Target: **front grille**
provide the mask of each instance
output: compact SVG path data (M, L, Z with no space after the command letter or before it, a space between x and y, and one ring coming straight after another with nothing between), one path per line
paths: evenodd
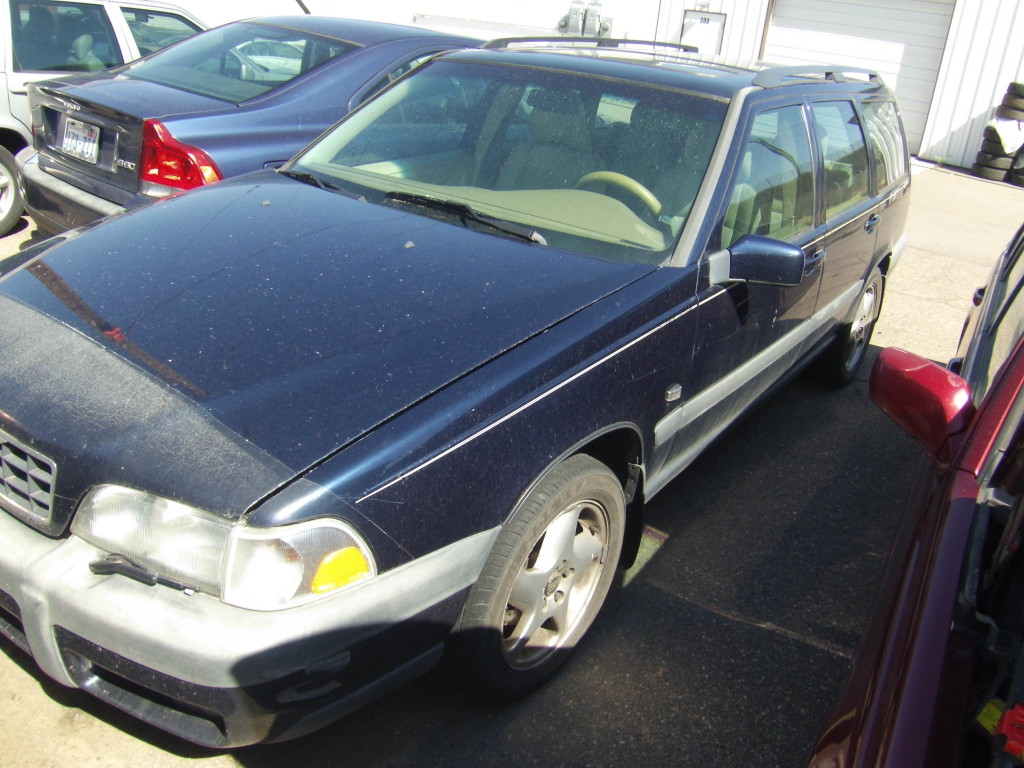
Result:
M29 522L33 520L48 523L53 512L56 467L52 461L16 441L7 434L0 432L0 502L13 513Z

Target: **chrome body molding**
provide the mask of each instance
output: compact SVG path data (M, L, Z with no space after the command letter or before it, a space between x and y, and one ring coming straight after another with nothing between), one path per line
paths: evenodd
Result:
M845 316L861 291L863 284L862 279L794 330L715 383L682 403L658 422L655 428L654 443L656 448L663 445L689 426L697 424L706 416L723 407L727 408L728 414L718 420L718 425L699 431L689 445L656 473L646 479L647 498L652 497L701 453L728 425L741 412L768 389L781 375L814 347L836 323L837 319Z
M460 449L534 406L637 345L649 339L665 328L681 319L705 304L725 294L725 290L719 290L707 297L693 303L680 312L617 348L551 387L540 392L521 405L467 435L444 450L437 453L409 470L374 489L357 500L357 504L363 502L392 487Z

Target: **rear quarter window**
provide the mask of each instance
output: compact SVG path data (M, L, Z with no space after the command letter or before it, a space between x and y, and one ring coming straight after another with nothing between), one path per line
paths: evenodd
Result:
M907 163L904 136L897 108L893 102L879 101L870 101L862 104L862 111L876 170L877 189L884 190L907 174Z

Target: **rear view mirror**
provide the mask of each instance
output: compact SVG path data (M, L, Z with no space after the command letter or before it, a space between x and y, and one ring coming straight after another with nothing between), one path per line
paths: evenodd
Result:
M711 285L738 282L742 282L792 287L799 284L804 276L805 257L802 249L785 242L759 235L745 235L727 249L711 255L709 259Z
M917 440L932 457L945 463L952 459L949 438L965 429L976 412L967 382L955 373L931 361L901 349L888 348L881 351L872 369L869 381L869 389L873 402L905 431Z

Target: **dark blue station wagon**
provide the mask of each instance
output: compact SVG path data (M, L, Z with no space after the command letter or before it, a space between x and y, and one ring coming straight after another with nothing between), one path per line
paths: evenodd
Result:
M52 676L196 743L226 746L301 736L437 664L443 656L482 692L505 700L525 693L551 676L590 627L621 569L634 561L647 502L743 412L807 364L836 384L856 376L881 305L886 276L901 253L908 198L907 154L895 99L874 74L836 69L742 69L707 63L670 48L608 43L505 41L434 58L366 103L284 167L232 178L54 238L0 264L0 629Z

